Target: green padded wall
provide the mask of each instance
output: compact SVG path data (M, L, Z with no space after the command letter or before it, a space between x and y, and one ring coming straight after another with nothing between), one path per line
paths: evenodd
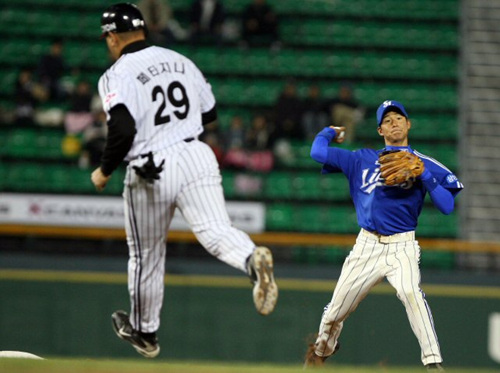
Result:
M242 284L240 278L228 277L225 285L210 285L210 278L206 278L206 286L172 285L166 287L159 338L162 350L159 359L171 359L270 362L301 364L308 336L316 332L324 305L330 300L334 282L322 281L307 291L283 278L279 302L274 314L264 318L254 311L251 299L250 284L235 287L230 284ZM117 309L128 309L128 300L125 278L113 284L99 281L99 274L95 274L82 281L24 281L4 279L0 281L0 327L5 338L0 341L0 350L14 350L27 351L45 357L86 357L140 358L133 349L114 335L110 325L110 314ZM391 288L386 283L376 287L347 321L341 338L342 350L329 364L410 365L420 366L420 352L417 342L410 329L404 309ZM446 365L450 367L458 366L497 367L488 355L488 316L500 308L499 288L490 292L474 287L449 287L450 294L445 293L448 288L423 284L431 307ZM307 280L300 280L301 285L307 286Z

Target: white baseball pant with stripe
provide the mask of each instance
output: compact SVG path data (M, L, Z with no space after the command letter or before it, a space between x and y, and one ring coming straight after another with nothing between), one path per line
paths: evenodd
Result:
M191 227L198 240L208 252L222 261L246 273L245 263L255 246L247 234L233 227L226 210L219 167L214 154L208 145L197 140L187 142L182 141L154 154L154 161L157 166L165 159L164 168L159 179L152 184L148 184L136 174L132 167L141 165L147 160L139 158L129 163L125 179L124 197L127 241L129 246L128 285L131 301L130 321L135 330L148 333L157 331L160 324L160 311L163 303L164 275L166 252L166 236L175 208L179 209Z
M420 248L414 236L414 232L409 232L387 236L379 236L362 229L357 238L356 243L344 263L339 280L335 288L331 302L326 306L323 314L317 339L315 343L315 351L318 356L326 357L333 354L345 320L356 308L374 286L386 277L389 283L396 289L398 297L402 302L406 310L410 325L419 342L421 349L421 359L424 365L443 362L430 308L426 302L424 293L420 288L420 271L419 267L420 253Z

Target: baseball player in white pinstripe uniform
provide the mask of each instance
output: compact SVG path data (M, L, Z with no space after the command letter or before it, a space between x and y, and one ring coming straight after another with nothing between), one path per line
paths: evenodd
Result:
M345 321L374 286L385 278L396 290L398 297L405 306L410 325L421 347L421 360L428 370L442 371L442 358L431 312L420 286L420 247L415 238L418 217L422 209L426 192L434 204L443 214L450 214L454 208L454 198L464 187L452 172L434 159L416 151L409 146L408 139L411 124L404 106L397 101L387 100L380 105L377 111L378 134L385 139L385 148L380 150L364 149L354 151L328 146L331 141L342 143L343 127L328 127L318 133L312 145L311 157L323 165L322 173L341 172L348 178L351 196L355 206L358 220L361 230L354 246L345 261L330 303L325 308L320 324L318 337L306 355L305 366L321 365L326 358L334 354L340 347L338 340ZM387 185L380 176L379 154L388 151L399 151L412 153L421 159L424 165L423 173L416 179L392 186Z
M273 276L273 258L269 248L256 246L247 234L233 227L226 211L219 168L211 148L197 139L203 129L203 125L216 119L216 103L210 86L193 62L172 50L148 45L145 39L147 28L140 12L134 4L121 3L110 6L103 14L101 21L102 35L115 62L100 78L99 91L108 120L108 137L101 164L92 174L91 179L97 189L102 190L117 167L124 159L129 162L124 183L125 224L129 249L128 283L131 305L130 315L123 311L112 313L112 324L117 336L129 342L144 357L156 357L160 350L156 334L160 324L160 313L163 297L167 231L176 207L180 210L199 241L208 252L222 261L248 274L254 284L253 299L258 312L264 315L271 313L277 301L278 289Z

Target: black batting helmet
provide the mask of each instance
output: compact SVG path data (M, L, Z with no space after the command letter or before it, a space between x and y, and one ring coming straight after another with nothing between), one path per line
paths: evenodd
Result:
M101 37L105 37L107 33L112 32L118 33L143 29L146 35L147 33L147 28L143 17L136 5L129 3L119 3L110 6L106 9L101 18L101 30L102 32Z

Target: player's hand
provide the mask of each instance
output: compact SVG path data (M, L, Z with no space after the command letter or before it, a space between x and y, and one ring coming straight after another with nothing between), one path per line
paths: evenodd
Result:
M335 126L331 126L329 127L333 129L336 131L336 135L333 141L337 143L341 143L344 141L345 137L345 132L346 128L343 126L338 126L340 127Z
M95 186L97 191L102 191L105 187L111 176L111 175L108 176L104 175L100 167L99 167L91 173L91 180L94 185Z

